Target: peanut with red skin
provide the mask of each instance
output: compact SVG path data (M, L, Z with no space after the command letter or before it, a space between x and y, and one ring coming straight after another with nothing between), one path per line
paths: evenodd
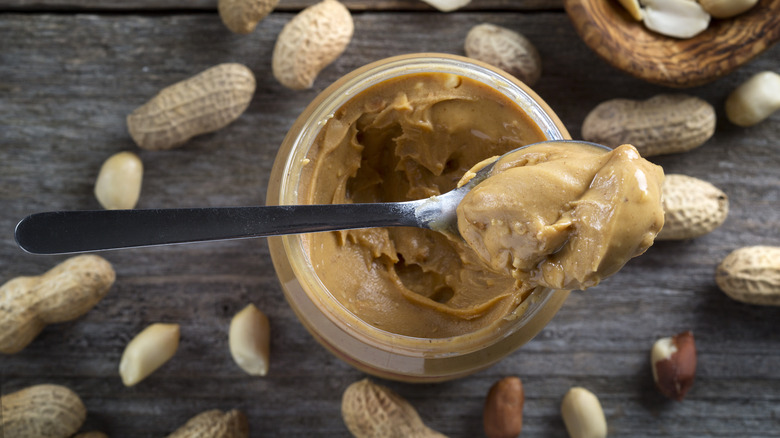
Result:
M693 334L689 331L685 331L670 338L662 338L656 341L651 352L651 358L653 375L656 386L662 394L671 399L681 401L693 385L697 361Z
M522 432L523 418L524 392L521 380L516 377L506 377L495 383L490 389L486 399L483 411L483 424L485 433L488 438L514 438Z

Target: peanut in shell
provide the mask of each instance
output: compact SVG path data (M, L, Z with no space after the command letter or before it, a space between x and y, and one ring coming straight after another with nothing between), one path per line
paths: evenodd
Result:
M582 128L582 137L586 140L602 144L613 148L626 143L634 145L643 157L685 152L701 146L714 134L716 123L716 115L713 106L699 98L682 94L662 94L643 101L624 99L614 99L601 103L586 116Z
M759 245L739 248L724 258L717 268L716 273L716 281L720 289L734 300L750 304L780 306L780 247Z

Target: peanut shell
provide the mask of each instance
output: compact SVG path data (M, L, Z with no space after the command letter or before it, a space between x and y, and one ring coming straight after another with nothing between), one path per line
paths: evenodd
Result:
M467 56L505 70L530 86L534 85L541 76L541 59L537 50L527 38L520 34L509 29L491 24L484 23L473 27L467 35L464 48Z
M355 438L440 438L445 436L424 425L415 409L403 398L391 390L383 386L375 384L366 378L350 385L344 392L342 400L342 416L347 427Z
M681 240L695 238L709 233L721 225L727 217L729 209L729 204L727 195L707 181L684 175L676 174L668 174L665 179L662 188L662 201L665 214L665 222L656 239L661 240Z
M247 67L236 63L225 63L210 68L195 76L165 88L145 104L133 111L127 118L128 131L139 147L152 150L169 149L182 145L192 137L221 129L237 119L247 109L255 90L256 84L254 75Z
M0 436L19 438L66 438L71 436L79 429L86 419L86 409L79 396L68 388L60 385L42 384L26 388L10 394L2 396L0 403Z
M582 128L582 136L586 140L606 145L613 148L626 143L634 145L643 157L666 154L685 152L700 146L714 134L716 119L714 108L707 102L699 98L682 94L661 94L644 101L621 99L614 99L601 103L586 116Z
M735 250L722 260L716 271L716 282L721 290L733 299L746 303L760 305L780 306L780 247L772 246L749 246Z
M7 282L0 289L0 295L4 303L0 307L0 353L12 354L22 350L49 324L70 321L86 313L102 299L115 281L115 273L110 263L101 257L94 255L81 255L67 259L40 276L32 277L18 277Z
M349 44L354 30L354 23L348 9L336 0L325 0L306 8L285 25L276 41L272 57L272 67L274 76L283 86L296 90L300 90L310 88L319 72L341 55Z
M218 11L221 18L226 27L233 32L239 34L249 34L254 30L259 22L272 12L279 2L279 0L218 0Z
M182 426L173 433L168 436L168 438L247 438L249 435L249 430L247 418L241 411L236 410L232 410L226 413L216 409L203 412L190 419Z

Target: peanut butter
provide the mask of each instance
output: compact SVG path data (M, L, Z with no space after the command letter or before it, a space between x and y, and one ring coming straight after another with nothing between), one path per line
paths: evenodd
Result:
M543 286L555 289L584 289L597 285L600 280L617 272L630 258L640 255L650 246L663 224L663 211L660 203L663 174L661 168L643 159L632 145L623 145L608 153L600 148L561 142L535 145L503 156L495 165L486 179L469 192L458 206L458 227L462 236L490 268L516 278L518 290L529 286Z
M587 239L588 218L579 215L589 209L565 204L584 195L601 168L610 166L619 171L628 158L612 162L601 150L590 157L586 170L579 170L576 160L550 158L544 167L497 164L496 184L512 172L509 168L571 172L575 173L535 184L547 185L551 195L558 184L567 183L565 193L557 194L556 207L548 206L542 197L533 203L524 197L525 207L542 209L551 227L558 223L559 234L549 236L548 249L537 254L549 261L539 273L529 266L532 257L522 256L523 248L503 247L500 228L481 226L489 221L473 208L479 201L463 204L464 226L487 233L483 236L463 228L464 239L429 230L410 228L376 228L305 235L304 244L317 275L336 300L368 324L392 333L416 337L442 338L467 334L496 324L511 315L536 288L596 284L599 275L612 273L630 257L651 243L654 232L637 224L635 231L642 236L637 244L630 230L632 248L608 249L603 255L593 246L591 254L602 255L602 261L593 272L573 254L559 259L553 244L576 251L588 246L586 241L567 247L561 239ZM309 152L298 195L301 203L393 202L420 199L448 192L477 162L547 138L519 106L498 91L467 78L443 73L424 73L405 76L382 82L353 97L326 122ZM648 205L658 193L660 171L647 171ZM552 218L551 209L576 216L567 229L558 217ZM592 204L622 202L623 197L597 196L598 200ZM522 242L533 238L512 233L510 238ZM624 225L607 219L604 223L613 227ZM485 238L483 247L473 242Z

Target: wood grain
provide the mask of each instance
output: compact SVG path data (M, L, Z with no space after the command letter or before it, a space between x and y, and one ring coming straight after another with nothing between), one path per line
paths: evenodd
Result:
M578 33L589 47L613 66L639 78L665 86L683 88L706 84L731 72L780 40L780 0L762 0L753 8L747 12L731 19L713 19L705 31L689 39L678 39L664 36L649 30L640 22L633 20L617 0L564 0L564 6Z
M0 19L0 281L44 271L65 257L40 257L22 253L13 242L12 228L24 215L43 210L99 208L91 189L102 161L124 149L139 152L146 169L139 208L247 205L264 203L267 179L276 150L294 119L319 91L345 73L368 62L403 53L428 50L459 54L469 27L487 21L522 32L540 49L544 72L535 90L553 107L576 138L586 113L601 101L619 97L642 99L670 90L632 77L607 65L579 39L563 11L441 14L421 11L385 12L355 14L356 35L344 55L320 74L312 90L296 92L282 88L271 76L270 60L274 39L293 13L276 12L245 38L228 32L214 13L127 14L4 13ZM382 382L411 401L428 426L454 437L482 436L481 407L489 387L502 376L517 375L523 379L526 397L523 437L566 436L558 407L569 386L583 385L600 396L612 436L651 437L779 437L780 433L780 309L739 304L726 297L714 284L714 270L719 260L739 245L780 244L780 112L749 130L726 122L721 106L730 90L759 70L780 70L780 47L773 47L730 75L708 85L688 90L717 107L719 122L714 138L690 153L652 158L670 173L684 173L710 181L730 195L731 213L722 228L693 241L661 242L597 288L573 295L539 337L490 369L453 382L425 385ZM340 418L341 391L364 375L327 353L300 325L281 292L263 239L103 252L117 270L117 281L102 303L77 321L50 326L20 354L0 357L0 393L46 382L66 385L82 396L89 413L83 430L101 430L113 437L164 437L198 413L210 409L242 409L249 419L251 436L349 436ZM178 150L146 152L135 147L126 130L125 116L162 88L216 64L229 61L242 62L253 70L259 83L247 113L221 131L195 138ZM693 387L684 403L667 402L653 387L648 357L655 338L693 329L699 351L699 370ZM122 387L117 366L126 342L151 322L181 323L182 342L174 358L143 382L131 388ZM230 318L251 301L270 317L272 333L270 372L266 378L247 377L232 361L226 344Z
M95 0L0 0L0 10L57 11L79 10L106 11L123 11L144 10L153 11L191 10L216 11L217 0L137 0L117 1ZM562 9L564 0L472 0L471 3L458 10L457 14L468 11L524 11ZM341 0L351 11L436 11L436 9L420 0ZM317 0L281 0L275 10L285 12L298 11L319 1Z

